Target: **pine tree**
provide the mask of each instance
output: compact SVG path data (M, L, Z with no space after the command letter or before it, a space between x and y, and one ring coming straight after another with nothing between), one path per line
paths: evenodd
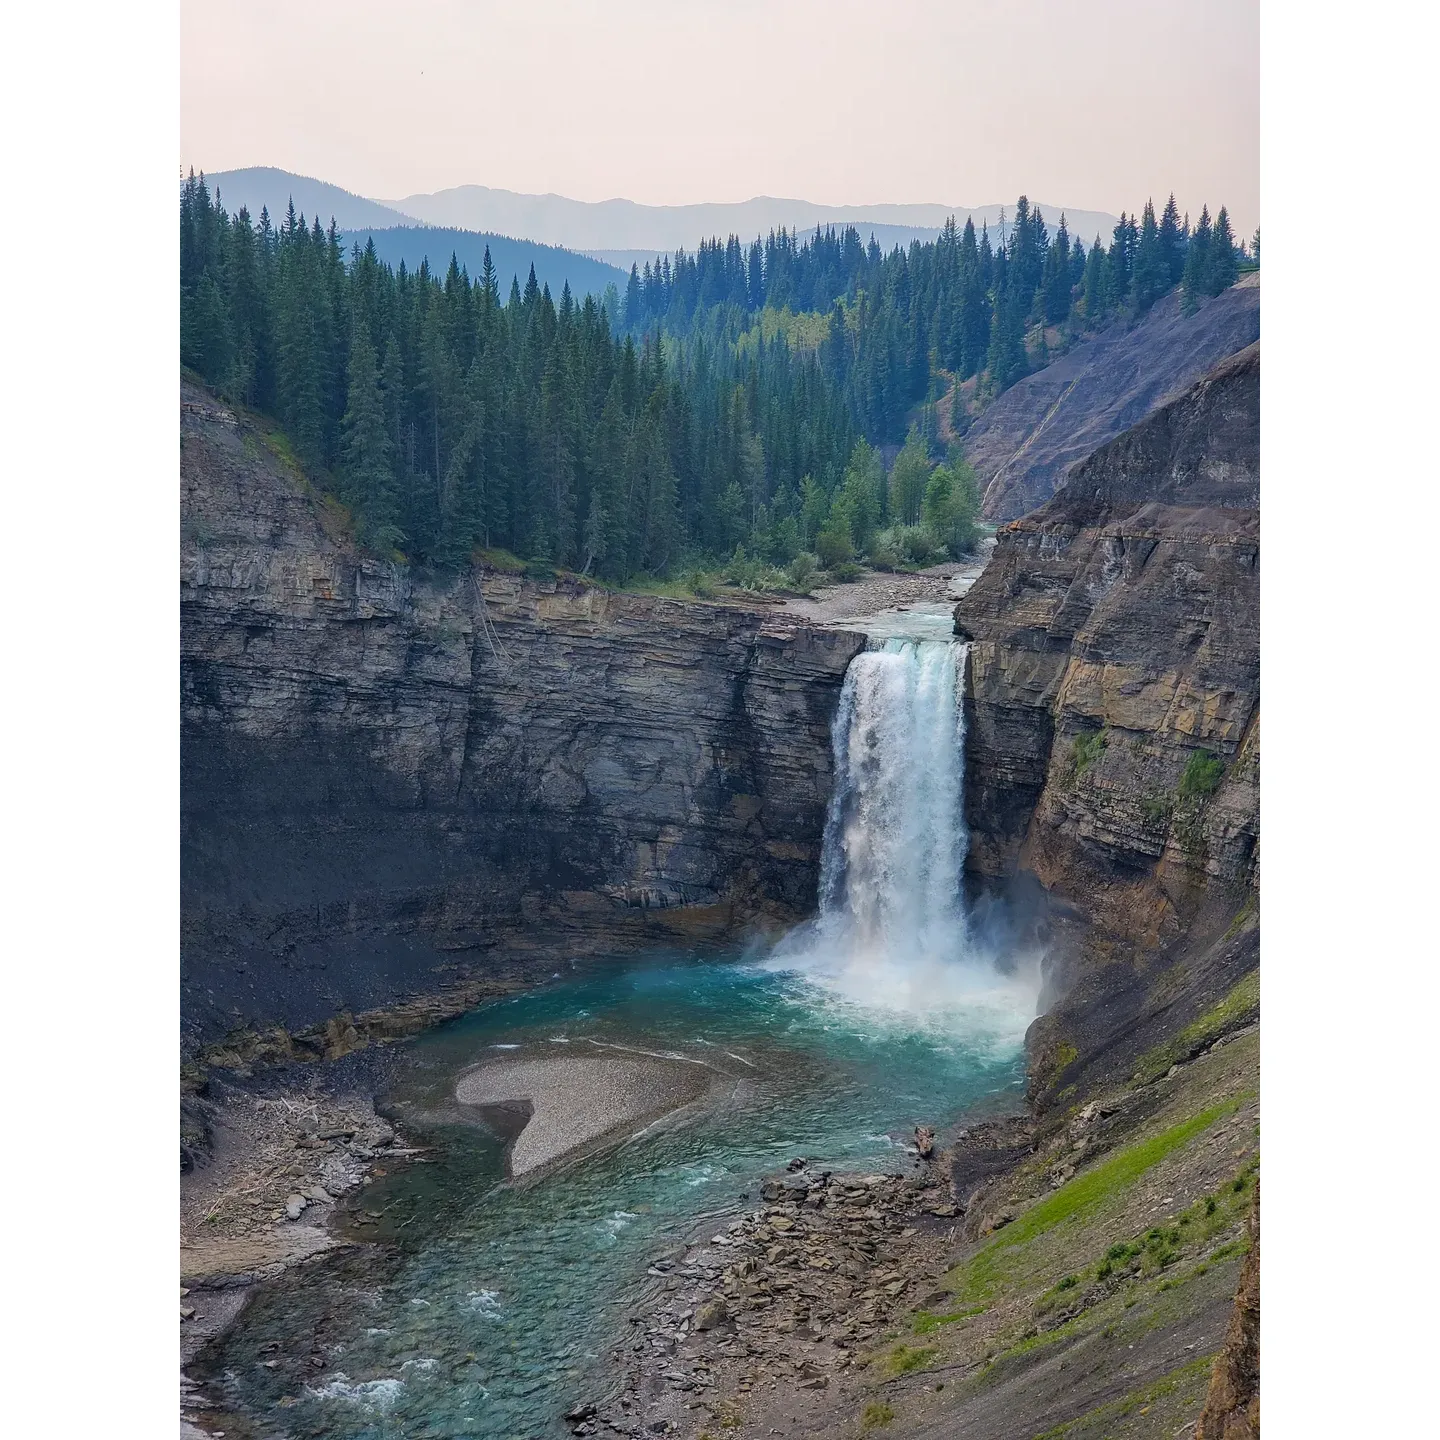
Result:
M1065 218L1063 214L1054 240L1047 255L1044 276L1044 318L1047 324L1057 325L1063 323L1069 314L1071 303L1071 279L1070 244Z
M1237 276L1236 248L1227 209L1222 205L1216 217L1211 239L1210 273L1208 278L1207 293L1214 295L1233 285Z
M1084 301L1087 324L1092 327L1100 323L1112 308L1112 293L1109 259L1097 235L1086 262L1084 285Z
M1139 314L1147 311L1160 296L1170 288L1168 263L1163 250L1163 245L1152 202L1148 199L1143 210L1135 254L1133 281L1135 303Z
M342 456L345 497L360 511L365 537L383 548L393 547L399 537L395 527L396 512L394 479L391 467L391 447L374 348L364 324L357 324L353 329L347 375L347 402L342 424Z
M1173 191L1168 198L1159 225L1159 246L1168 279L1167 288L1175 286L1182 279L1184 264L1184 249L1180 218Z
M1212 272L1211 249L1211 224L1207 205L1202 207L1201 216L1188 244L1182 282L1182 305L1186 314L1193 313L1202 299L1211 293L1209 286Z

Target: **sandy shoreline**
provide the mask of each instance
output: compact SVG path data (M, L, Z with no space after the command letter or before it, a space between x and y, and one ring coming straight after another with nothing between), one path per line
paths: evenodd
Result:
M529 1117L508 1150L508 1172L515 1179L533 1174L626 1129L636 1129L701 1097L717 1077L705 1065L633 1053L593 1055L545 1054L490 1061L460 1076L453 1092L458 1103L479 1108L529 1106Z

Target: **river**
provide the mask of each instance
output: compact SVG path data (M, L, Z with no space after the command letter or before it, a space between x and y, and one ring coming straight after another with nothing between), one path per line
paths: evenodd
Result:
M405 1131L433 1147L423 1162L374 1180L348 1210L354 1235L378 1242L337 1253L261 1287L235 1327L207 1353L199 1371L262 1435L367 1440L406 1436L480 1440L565 1434L559 1416L579 1395L599 1396L627 1314L659 1281L650 1264L701 1222L720 1224L755 1196L759 1178L799 1156L827 1170L911 1167L909 1141L916 1123L944 1125L973 1109L1014 1108L1023 1084L1023 1038L1039 994L1037 957L997 956L965 912L959 878L965 855L963 737L958 693L966 647L948 638L939 606L872 618L870 648L851 663L835 725L836 786L825 833L819 914L775 947L718 959L673 952L567 966L547 987L487 1006L414 1042L403 1079L383 1102ZM704 1074L701 1098L591 1154L520 1184L507 1180L505 1127L484 1124L453 1100L458 1075L477 1064L517 1056L617 1054L615 1048L665 1057ZM296 1356L319 1358L297 1374Z

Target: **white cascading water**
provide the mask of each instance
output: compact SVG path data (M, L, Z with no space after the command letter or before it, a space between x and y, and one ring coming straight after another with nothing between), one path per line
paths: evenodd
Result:
M911 956L960 959L967 939L959 882L968 845L964 819L963 712L956 689L963 674L965 647L953 642L889 639L881 649L863 652L847 671L833 736L835 782L822 849L819 928L863 953L897 950Z
M867 1006L936 1016L959 1009L970 1012L983 1030L1023 1028L1034 1015L1039 986L1038 959L997 967L995 955L972 934L961 882L966 855L964 723L960 698L968 647L954 640L890 638L854 658L847 672L833 730L834 786L823 841L818 916L778 945L771 963L822 984L847 1000Z

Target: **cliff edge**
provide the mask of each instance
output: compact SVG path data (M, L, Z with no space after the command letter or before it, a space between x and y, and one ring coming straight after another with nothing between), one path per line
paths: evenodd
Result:
M967 694L971 868L992 885L1026 874L1037 878L1063 916L1051 989L1056 1002L1031 1030L1031 1098L1042 1112L1101 1082L1147 1075L1254 1015L1258 992L1259 552L1259 343L1226 360L1182 396L1088 457L1047 505L1000 530L994 559L956 609L957 631L972 638Z
M864 639L755 610L612 593L571 577L540 581L486 569L428 578L357 549L342 510L312 493L278 438L195 387L181 386L182 1017L191 1041L249 1025L314 1026L341 1012L383 1007L470 976L545 969L547 957L674 940L713 941L797 919L813 908L830 770L829 728L846 667Z

